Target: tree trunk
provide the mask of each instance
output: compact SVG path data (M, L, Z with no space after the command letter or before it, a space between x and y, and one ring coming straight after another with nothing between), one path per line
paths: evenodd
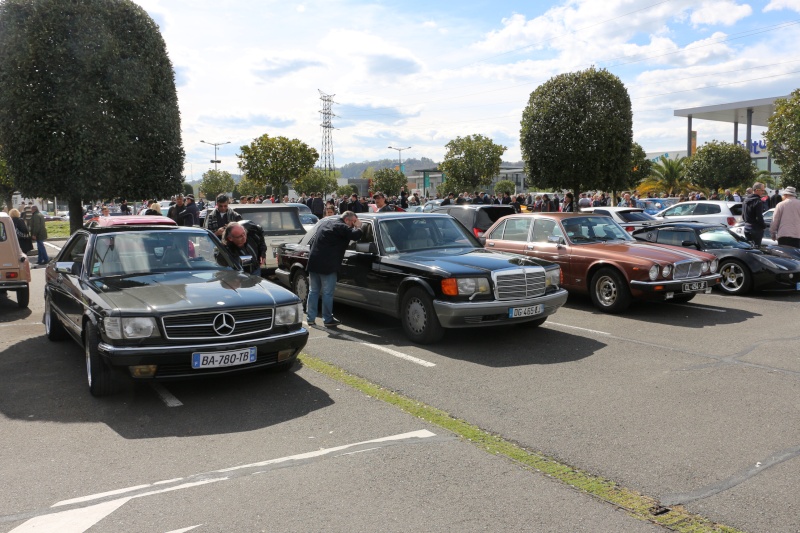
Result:
M2 197L2 199L6 207L6 212L10 211L14 206L13 205L13 191L9 191L7 194Z
M70 228L70 234L74 233L82 227L83 223L83 207L81 198L70 197L68 201Z

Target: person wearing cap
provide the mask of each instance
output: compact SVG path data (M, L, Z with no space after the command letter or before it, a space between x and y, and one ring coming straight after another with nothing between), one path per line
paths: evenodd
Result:
M200 226L199 211L196 203L193 194L188 194L185 199L185 207L183 217L183 226Z
M777 240L779 245L800 248L800 201L797 199L795 187L786 187L783 192L782 201L777 204L770 227L770 231L773 239Z
M351 211L354 213L364 212L365 210L359 199L358 195L354 192L351 196L351 200L348 204L347 211Z

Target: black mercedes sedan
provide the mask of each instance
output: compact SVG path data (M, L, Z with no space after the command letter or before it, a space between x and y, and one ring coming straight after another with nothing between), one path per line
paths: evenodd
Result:
M435 342L442 337L444 328L467 328L520 323L535 327L542 324L566 302L567 292L561 286L561 268L553 262L511 254L486 250L471 232L449 215L428 213L359 213L363 234L360 242L352 242L343 259L334 295L335 301L398 318L408 339L422 344ZM284 244L278 248L277 278L305 301L308 294L308 280L305 268L317 225L297 244Z
M299 297L274 283L243 273L214 235L202 228L147 225L112 226L84 228L72 235L56 258L47 266L43 323L47 337L54 341L71 337L84 347L87 377L90 393L99 396L113 393L121 373L136 379L176 379L268 368L289 370L308 339L308 331L302 326L303 310ZM244 263L258 258L242 258Z
M632 233L634 238L647 242L698 249L715 255L719 260L718 272L723 276L718 287L724 292L730 294L744 294L752 290L777 289L800 291L800 256L797 249L783 246L767 246L756 248L742 237L722 225L686 222L674 222L645 227Z

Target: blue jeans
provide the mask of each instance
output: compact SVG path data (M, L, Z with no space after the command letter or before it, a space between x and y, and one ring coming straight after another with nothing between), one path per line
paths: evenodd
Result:
M321 293L322 299L322 314L323 322L330 322L333 318L332 310L333 304L333 296L337 279L337 273L324 274L309 272L309 290L307 308L307 319L309 323L313 322L318 315L318 303Z
M49 257L48 257L44 241L40 239L36 240L38 255L37 264L45 264L49 262Z

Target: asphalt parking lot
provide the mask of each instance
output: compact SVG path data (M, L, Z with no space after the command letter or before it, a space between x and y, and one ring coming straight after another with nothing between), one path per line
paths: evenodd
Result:
M538 474L479 451L445 431L302 367L287 375L257 374L222 380L133 385L111 399L95 400L85 390L82 352L75 343L48 343L40 323L42 270L36 270L30 311L18 310L13 300L0 300L0 427L6 444L0 452L0 476L11 489L0 505L0 531L25 531L62 517L50 507L59 502L84 522L72 531L375 530L643 531L660 529ZM540 329L515 328L450 330L440 344L423 347L408 343L396 321L338 305L336 315L344 324L337 333L314 327L305 352L386 388L438 408L518 444L656 499L664 506L681 505L718 523L748 531L800 532L793 481L800 475L800 346L796 329L800 294L764 294L732 298L712 292L686 304L636 304L624 316L598 314L586 298L574 297Z

